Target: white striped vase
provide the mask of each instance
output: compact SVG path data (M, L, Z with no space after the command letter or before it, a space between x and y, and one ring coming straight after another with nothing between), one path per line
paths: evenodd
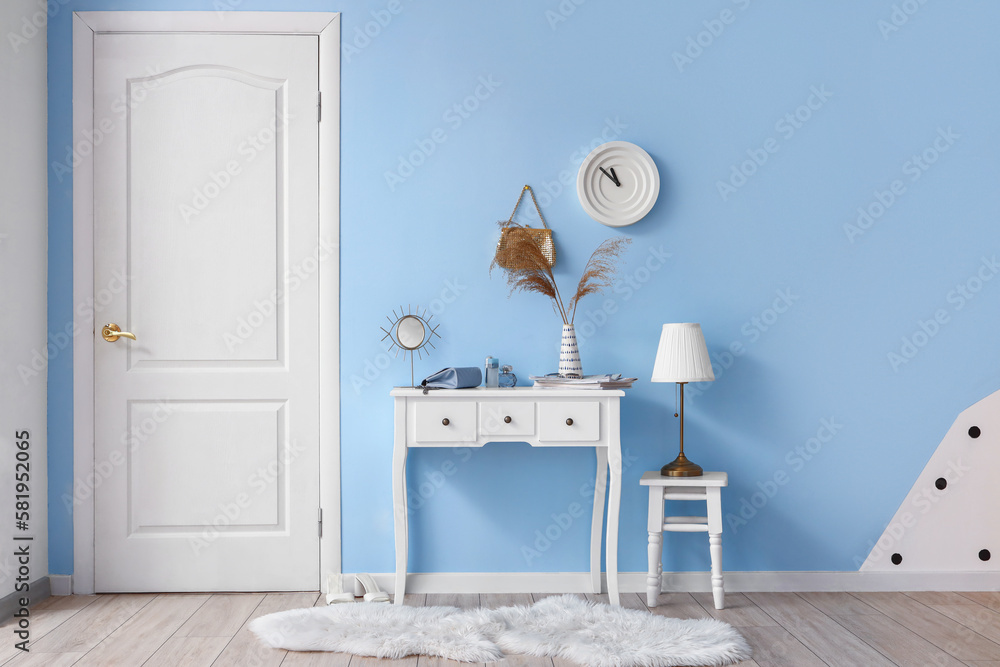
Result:
M562 334L560 352L560 357L558 371L561 376L582 377L582 368L574 325L570 324L564 324L562 328Z

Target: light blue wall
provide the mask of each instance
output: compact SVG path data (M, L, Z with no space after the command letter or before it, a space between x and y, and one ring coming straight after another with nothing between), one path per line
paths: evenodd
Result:
M525 182L534 185L558 241L558 281L569 292L592 249L604 238L625 234L633 239L619 287L609 296L614 314L601 317L602 297L589 297L577 318L585 372L620 372L641 377L623 401L623 444L631 461L624 473L620 562L622 571L646 570L645 502L637 478L669 460L677 449L672 387L648 382L661 323L698 320L718 363L716 383L693 387L687 408L688 454L706 468L730 471L724 511L749 521L726 526L726 570L856 570L958 412L1000 386L1000 279L977 283L977 270L1000 250L997 123L1000 4L985 2L729 2L419 2L408 0L374 38L360 38L388 1L228 1L238 9L342 10L345 53L342 65L342 390L343 550L345 571L392 571L393 545L390 487L391 387L409 381L407 364L384 357L379 324L399 304L431 305L444 340L416 369L421 376L447 365L475 365L492 353L524 375L555 371L559 320L538 295L507 296L502 280L487 273L497 229ZM478 451L416 451L410 457L410 487L423 505L411 514L412 571L585 571L588 516L564 529L549 528L574 502L586 504L593 452L494 445ZM574 179L579 161L602 134L644 146L657 163L662 180L661 198L646 220L619 230L598 225L582 211L573 186L559 185L561 171ZM50 365L51 571L72 571L71 521L59 499L71 484L71 358L67 351ZM50 162L63 160L70 141L70 9L214 9L213 1L70 2L52 18L49 35ZM50 329L71 318L71 185L53 177L50 186ZM704 537L671 536L667 569L707 569ZM385 177L440 128L445 139L402 181L390 187ZM853 241L844 229L861 207L877 209L897 178L895 201ZM767 160L725 197L718 188L740 164L767 151ZM465 119L449 111L475 93L482 78L497 85ZM922 347L895 369L887 356L915 334ZM546 530L564 533L536 555L524 554ZM944 322L930 338L918 332L939 311ZM652 272L645 265L661 249L671 258ZM790 293L793 305L771 312L779 292ZM925 152L936 160L921 172L911 160ZM971 301L953 291L971 280ZM740 357L726 356L734 342L743 345ZM676 58L690 47L691 63Z

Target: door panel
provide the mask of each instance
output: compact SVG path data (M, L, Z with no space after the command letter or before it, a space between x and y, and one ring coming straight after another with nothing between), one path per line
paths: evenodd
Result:
M186 537L197 535L216 518L213 513L235 499L241 511L227 516L228 534L247 533L237 527L261 531L285 529L283 496L288 490L284 467L279 464L285 457L283 444L287 439L283 417L284 401L241 401L233 402L191 401L170 403L171 415L139 448L129 454L130 478L127 499L130 510L130 534L153 533ZM134 400L130 405L130 426L154 414L156 404ZM217 472L212 484L196 484L190 471L191 461Z
M133 303L128 314L144 322L146 345L134 350L133 367L140 367L145 362L233 361L237 360L278 361L278 330L282 313L255 328L253 337L232 339L237 322L253 309L253 296L273 294L278 288L282 268L279 241L285 234L284 180L286 168L284 127L277 121L288 116L285 81L256 77L243 71L197 66L132 82L130 87L147 86L145 99L134 107L129 117L128 174L130 192L139 194L128 201L128 267ZM189 334L192 321L202 333L195 337ZM163 135L186 138L182 141L163 141ZM187 321L172 316L180 312L187 313Z
M127 288L101 307L102 315L138 337L108 343L98 338L95 351L95 467L107 460L115 471L95 491L95 582L97 591L308 590L319 588L319 442L319 287L314 263L319 245L318 204L318 39L307 35L99 34L95 37L94 122L106 116L122 119L95 148L95 295L117 275L127 275Z

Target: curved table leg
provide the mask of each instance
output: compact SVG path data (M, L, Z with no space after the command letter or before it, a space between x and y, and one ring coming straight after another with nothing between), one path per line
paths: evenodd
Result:
M608 455L610 471L610 481L606 543L606 566L609 598L612 605L616 606L620 605L618 582L618 539L620 500L622 480L622 460L620 442L620 406L618 400L610 400L609 405L610 421Z
M608 449L608 463L611 469L611 485L608 494L608 525L607 546L608 595L612 605L618 606L618 513L621 506L622 482L622 456L621 447L618 437L617 419L615 419L615 429L611 435L612 441L611 445Z
M593 593L600 594L602 589L601 582L601 555L600 550L604 524L604 507L607 483L608 456L607 447L596 447L597 463L596 479L595 483L590 550L591 579Z
M408 523L406 477L406 461L408 452L402 430L405 426L405 408L403 402L397 399L396 404L394 443L392 467L392 484L396 574L395 572L394 604L402 606L405 594L408 552Z

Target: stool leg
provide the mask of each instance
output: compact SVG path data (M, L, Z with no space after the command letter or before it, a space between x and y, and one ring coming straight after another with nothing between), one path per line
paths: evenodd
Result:
M709 534L711 565L711 569L712 573L711 578L713 595L715 608L719 610L724 609L724 593L722 567L722 557L721 534Z
M708 527L711 563L711 578L715 609L724 609L724 590L723 585L721 536L723 528L721 509L721 487L706 487L708 522Z
M649 607L656 607L658 603L658 597L661 587L662 555L662 532L657 532L649 531L648 536L648 560L649 568L647 580L647 603Z

